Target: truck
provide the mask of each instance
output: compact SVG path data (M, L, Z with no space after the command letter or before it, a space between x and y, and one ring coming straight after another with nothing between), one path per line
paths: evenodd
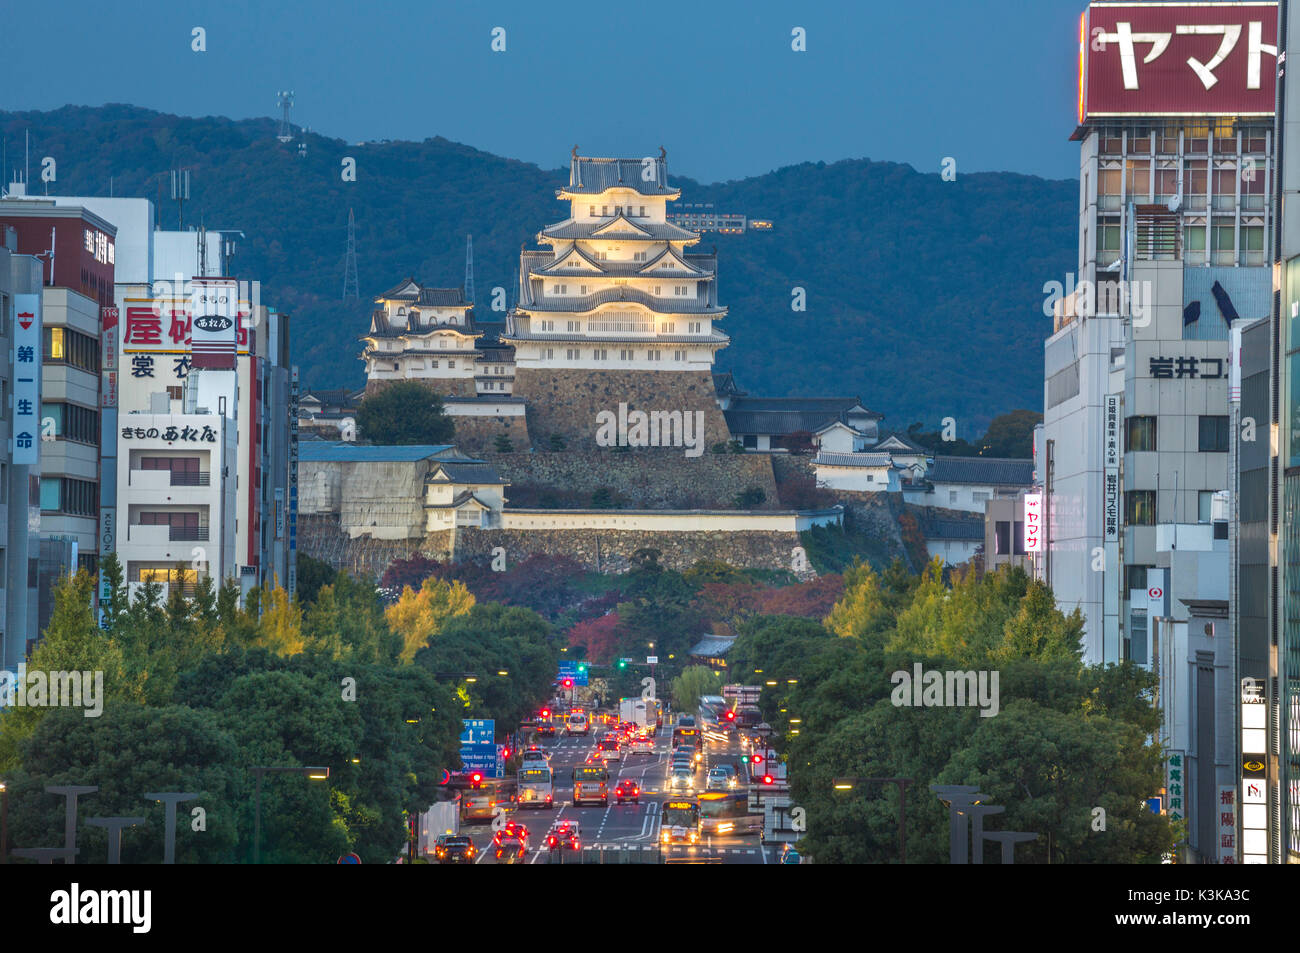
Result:
M656 726L657 713L652 702L641 698L629 698L620 699L619 710L619 723L633 723L639 728L652 732Z
M452 800L436 802L425 812L419 815L417 851L421 856L432 853L435 842L440 835L458 835L460 831L460 805L458 797Z

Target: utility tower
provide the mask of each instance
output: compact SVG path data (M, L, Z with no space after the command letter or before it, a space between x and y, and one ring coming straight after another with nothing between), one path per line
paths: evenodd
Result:
M282 111L282 116L279 133L277 137L280 142L285 143L292 141L293 137L290 121L290 110L294 102L294 91L278 91L277 96L279 105Z
M473 268L473 255L472 234L467 234L464 291L464 296L466 301L472 303L475 299Z
M345 262L345 272L342 301L346 302L350 300L359 301L359 289L357 273L357 264L354 215L350 207L347 234L347 248Z

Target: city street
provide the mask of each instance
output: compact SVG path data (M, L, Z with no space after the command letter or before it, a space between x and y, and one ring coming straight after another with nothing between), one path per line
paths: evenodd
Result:
M610 762L609 806L573 806L571 773L596 747L602 729L595 727L590 735L544 739L538 744L551 754L554 783L555 806L545 810L516 810L510 817L528 827L530 848L527 863L546 863L545 836L557 821L576 821L580 826L580 848L588 852L653 848L659 843L660 803L672 796L666 789L672 730L666 726L656 735L654 755L623 753L623 760ZM740 864L774 863L780 847L760 845L757 835L726 837L705 836L700 846L675 845L664 850L665 861ZM749 781L738 742L733 736L722 742L706 736L702 760L695 773L696 794L703 790L709 767L720 764L733 764L743 783ZM479 854L476 863L498 863L493 852L491 823L463 824L462 832L472 837ZM633 777L642 788L639 803L617 804L612 793L619 778Z

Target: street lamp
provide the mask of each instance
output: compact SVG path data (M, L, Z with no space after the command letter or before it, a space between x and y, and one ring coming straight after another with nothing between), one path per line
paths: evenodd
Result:
M913 783L913 778L883 778L861 777L848 777L833 779L833 789L838 790L851 790L857 783L870 783L893 784L898 786L900 794L899 823L899 836L900 864L906 864L906 789L908 784Z
M261 791L263 777L267 774L300 774L314 780L321 780L329 778L329 768L318 766L297 767L293 766L255 766L250 768L256 779L255 790L255 824L254 847L254 864L260 863L260 813Z

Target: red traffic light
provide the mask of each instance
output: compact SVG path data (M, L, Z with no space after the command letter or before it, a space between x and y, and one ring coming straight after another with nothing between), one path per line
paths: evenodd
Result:
M477 786L483 779L483 775L479 772L473 772L470 776L470 781L472 785Z
M759 754L753 754L751 759L753 763L757 764L761 764L763 760L763 756Z
M549 710L543 710L540 714L544 717L550 717L550 713L551 714Z
M573 688L573 681L570 679L565 679L562 684L564 688L569 689Z
M763 778L763 784L768 785L775 783L773 777L769 775L765 775Z
M726 720L730 721L734 721L735 717L735 712L730 710L726 712Z

